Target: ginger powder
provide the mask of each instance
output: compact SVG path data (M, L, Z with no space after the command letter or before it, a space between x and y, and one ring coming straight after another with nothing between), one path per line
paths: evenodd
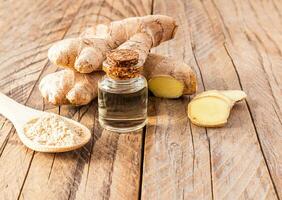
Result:
M79 143L83 138L84 134L83 129L75 125L63 118L54 114L47 114L40 117L32 119L25 124L24 128L24 132L27 137L34 142L41 145L60 146L70 146Z

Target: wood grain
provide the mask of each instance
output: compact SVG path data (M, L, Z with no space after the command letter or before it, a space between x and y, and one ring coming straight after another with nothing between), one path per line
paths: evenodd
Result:
M233 109L227 127L219 129L208 129L207 133L200 143L204 144L210 155L200 154L200 159L206 158L205 165L199 168L212 171L204 177L198 174L190 180L186 179L187 173L193 166L194 160L187 158L179 161L178 167L175 160L185 154L183 149L190 149L186 143L190 133L182 131L185 126L178 117L186 114L177 109L179 102L166 103L169 100L163 100L157 103L156 110L157 116L152 128L148 128L145 143L145 156L143 177L142 198L147 199L163 199L169 197L169 199L211 198L218 199L278 199L277 190L271 177L260 145L260 141L256 134L256 127L253 121L253 117L246 103L239 104ZM230 33L221 31L220 17L212 1L155 1L154 13L166 13L175 17L184 29L180 29L175 40L158 48L157 52L164 52L175 57L180 56L195 68L199 68L198 75L200 79L200 89L240 89L241 83L232 59L226 48L229 42L226 38ZM194 144L194 152L198 152L195 144L195 136L204 131L192 126L191 133ZM211 190L200 190L194 183L197 179L201 182L206 182L206 187L210 186ZM229 10L237 10L228 6L225 1L219 2L226 12L223 17L228 15ZM169 147L173 144L178 148L178 153L172 155ZM244 57L251 56L252 52L244 51ZM234 15L230 20L237 21ZM182 171L186 166L190 166L186 170ZM211 184L208 184L207 180L211 180ZM179 173L174 173L173 168ZM176 181L181 176L181 181ZM274 152L280 151L276 148ZM202 150L204 146L199 146ZM277 166L278 170L282 168Z
M26 103L27 100L43 68L46 66L47 62L46 52L51 43L64 37L65 32L70 26L72 17L78 9L78 4L72 4L69 2L59 1L50 3L49 1L38 1L29 6L29 1L24 1L20 2L16 1L11 2L4 2L0 4L0 22L1 26L0 41L0 86L1 92L5 93L20 103ZM7 143L9 136L13 133L12 126L8 121L1 117L0 129L1 133L0 138L0 154L1 154ZM17 12L13 12L16 8Z
M210 139L212 166L213 189L214 199L221 199L241 198L245 199L248 198L253 199L255 195L259 194L260 199L265 199L266 196L271 199L276 199L275 189L268 172L264 158L260 148L259 142L256 133L248 108L246 104L240 104L233 108L228 125L222 129L208 129L208 135ZM210 16L215 16L215 10L212 6L212 2L207 1L202 3L194 1L187 5L187 11L190 15L191 36L194 56L201 71L205 89L240 89L240 83L237 77L236 70L224 46L225 40L222 33L217 29L218 27L211 22Z
M27 105L40 109L56 112L62 115L76 119L90 128L93 132L93 137L91 142L82 149L68 153L58 154L48 154L36 153L26 149L22 145L14 133L13 138L17 143L16 148L12 147L9 138L5 149L1 163L7 163L6 159L10 158L9 165L0 170L4 173L5 169L12 165L21 165L19 172L23 174L15 177L12 170L10 173L6 173L6 179L0 182L4 186L0 188L7 193L3 197L10 199L38 199L39 195L42 199L93 199L93 195L97 199L137 199L139 194L142 131L120 135L116 133L112 133L102 130L97 121L97 106L96 102L88 106L79 108L74 108L67 106L63 106L59 109L45 104L41 98L38 89L38 80L28 100ZM147 14L151 8L150 1L138 1L138 6L129 2L124 6L123 2L119 1L83 1L78 4L69 27L65 32L63 37L72 37L76 36L86 27L102 22L106 22L131 16ZM46 74L56 71L58 68L48 63L41 73L39 80ZM17 187L11 187L5 190L5 184L12 184L17 181ZM8 195L11 191L15 192L13 196ZM45 59L47 47L44 52ZM24 160L18 158L22 158L25 152ZM16 159L11 158L10 155Z
M281 177L282 171L282 163L281 158L282 154L281 147L282 143L281 136L282 125L281 120L282 100L281 102L282 92L282 70L281 66L282 60L281 47L281 32L282 34L281 17L278 16L282 11L282 5L280 1L264 2L248 1L248 3L234 2L230 5L238 7L238 11L230 13L225 19L225 26L221 28L226 32L230 32L231 37L226 36L228 41L234 41L227 43L226 48L230 55L238 74L242 88L249 94L248 105L265 158L267 162L270 174L280 198L282 198L282 181ZM223 6L222 1L214 2L214 6L218 9L218 14L226 15L227 11ZM240 20L236 21L230 21L236 15ZM238 24L245 24L243 26ZM234 34L235 32L241 34Z
M147 129L145 141L143 174L142 187L142 199L212 199L212 191L211 186L212 182L210 172L209 141L205 129L192 126L187 118L186 110L189 97L184 97L178 100L166 100L154 98L150 98L150 108L149 125ZM187 17L183 3L179 1L155 1L153 9L155 14L166 14L175 18L180 26L176 35L176 38L169 42L163 44L156 48L154 52L174 57L184 61L193 67L197 71L195 62L191 56L191 49L189 54L189 48L191 48L188 29ZM202 82L199 78L197 82ZM200 89L203 86L199 85Z
M277 195L275 190L275 186L272 181L264 159L264 155L261 151L260 142L256 134L256 129L252 121L252 116L248 109L248 104L241 104L234 108L229 120L229 124L226 129L218 130L208 130L210 141L212 162L214 198L218 199L243 198L248 198L253 199L255 195L259 195L260 199L270 198L271 199L276 199ZM230 57L225 45L228 43L219 28L218 23L214 23L215 19L220 20L220 16L216 16L216 9L213 2L206 1L202 3L195 1L188 5L188 13L190 13L191 24L192 40L195 58L201 70L204 83L206 89L230 89L235 88L240 89L240 80L237 76L236 69L234 66L233 61ZM243 57L247 57L251 52L246 53ZM211 15L217 17L212 19ZM203 40L207 42L203 44Z
M91 129L93 134L92 140L84 147L73 152L57 154L45 154L33 152L22 145L11 123L0 115L0 199L178 199L282 199L282 153L281 149L282 111L282 2L278 0L263 1L249 0L192 0L188 1L182 0L124 0L32 1L27 0L17 1L12 0L0 2L0 90L19 102L38 109L61 114L79 121ZM102 130L97 121L97 102L78 108L69 106L55 107L44 103L38 89L38 84L43 76L58 70L56 66L49 64L47 57L47 50L54 41L69 37L75 37L88 26L132 16L140 16L148 14L166 14L174 17L180 26L175 39L159 46L151 51L178 58L191 65L198 75L199 91L211 89L243 89L248 95L247 100L235 106L226 127L219 129L204 129L192 125L186 117L186 107L191 98L187 96L176 100L167 100L150 97L149 110L149 123L145 130L134 133L119 134Z
M1 52L1 78L0 84L1 92L4 92L17 101L22 103L26 103L42 70L47 63L46 52L50 43L63 38L65 30L70 26L72 17L77 11L79 4L71 4L71 2L59 1L55 2L45 1L39 1L31 6L28 1L24 2L9 2L1 3L1 14L6 16L4 21L1 20L2 27L5 27L1 33L1 48L4 48ZM30 167L30 162L35 154L32 151L25 148L19 140L11 125L4 133L5 141L1 145L0 170L1 179L0 183L1 199L17 199L21 191L24 180ZM19 12L13 12L13 9L17 9ZM37 98L36 101L42 101L41 98Z

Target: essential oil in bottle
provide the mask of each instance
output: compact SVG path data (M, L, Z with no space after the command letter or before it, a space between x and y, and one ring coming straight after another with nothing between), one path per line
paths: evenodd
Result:
M142 66L138 66L138 54L131 50L116 50L107 55L107 59L103 64L103 70L107 73L98 84L98 101L99 121L102 127L109 130L119 132L128 132L137 130L145 126L147 118L147 103L148 91L146 79L140 74L142 70Z

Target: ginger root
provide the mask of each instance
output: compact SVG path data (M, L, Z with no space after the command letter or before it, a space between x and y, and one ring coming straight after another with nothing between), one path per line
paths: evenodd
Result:
M102 76L93 72L102 70L102 64L107 53L116 48L133 50L139 54L138 66L144 66L144 74L148 81L149 88L155 96L167 98L177 98L184 94L192 94L196 92L196 75L189 66L182 62L155 54L148 54L151 48L157 46L162 42L172 39L177 29L177 26L173 18L162 15L148 15L150 16L128 18L123 20L111 22L109 25L100 24L88 29L81 34L79 38L72 38L63 40L56 43L49 49L48 54L50 61L57 65L68 69L48 75L40 82L40 90L44 98L51 103L57 105L67 104L78 105L84 105L88 103L97 96L97 82Z
M88 74L82 74L66 69L46 75L41 81L39 85L39 89L44 99L53 104L56 105L72 104L73 105L85 105L89 103L92 99L97 97L98 93L98 82L104 74L103 72L99 72Z
M144 74L148 81L149 88L155 96L167 98L176 98L184 94L192 94L196 92L196 74L186 64L157 54L149 54L149 55L144 65ZM97 97L97 83L104 73L100 72L95 72L88 74L83 74L66 69L61 71L52 73L45 76L41 81L39 85L39 88L42 95L47 101L55 105L71 104L74 105L84 105L89 103L93 99ZM165 70L161 71L163 67Z
M235 103L245 98L246 98L246 94L242 91L238 90L226 90L220 91L214 90L210 90L199 94L195 97L193 99L188 105L188 116L192 123L199 126L206 127L220 127L226 124L231 110Z
M184 63L176 60L155 54L149 54L149 55L144 65L144 74L148 81L148 85L149 89L155 96L165 98L177 98L183 95L187 95L196 93L197 87L197 80L196 75L191 68L191 67Z
M130 38L125 42L118 47L118 49L129 49L134 51L138 53L139 57L138 66L144 66L144 75L148 81L148 85L150 90L155 96L165 98L177 98L183 95L188 94L195 94L197 87L197 83L196 76L191 67L184 63L174 59L169 58L155 54L148 54L152 46L150 37L145 33L137 33ZM105 33L105 28L101 29L100 27L100 31L96 31L96 34L101 36L102 38ZM90 32L91 35L91 29Z
M177 26L174 19L170 17L162 15L150 15L142 17L134 17L112 22L108 26L102 25L93 28L93 30L83 34L78 38L72 38L63 40L56 43L49 49L48 54L50 61L56 65L76 70L81 73L89 73L100 70L103 62L105 58L105 54L112 49L115 49L123 43L129 40L135 44L140 43L144 46L148 46L149 49L158 45L162 42L172 39L177 29ZM143 56L141 56L144 62L147 59ZM127 48L126 44L123 48ZM138 44L133 46L138 47Z

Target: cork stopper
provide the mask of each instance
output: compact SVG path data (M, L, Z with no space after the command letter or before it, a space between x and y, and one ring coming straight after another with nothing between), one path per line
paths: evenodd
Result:
M137 52L132 50L126 49L117 49L119 50L114 50L107 54L107 60L108 64L113 66L120 67L129 67L137 64L139 56Z
M120 80L134 78L138 76L142 70L142 66L136 66L138 62L139 57L138 53L132 50L126 49L116 49L118 50L114 50L107 54L107 58L105 62L103 64L103 69L107 74L110 77L114 79L118 79Z

